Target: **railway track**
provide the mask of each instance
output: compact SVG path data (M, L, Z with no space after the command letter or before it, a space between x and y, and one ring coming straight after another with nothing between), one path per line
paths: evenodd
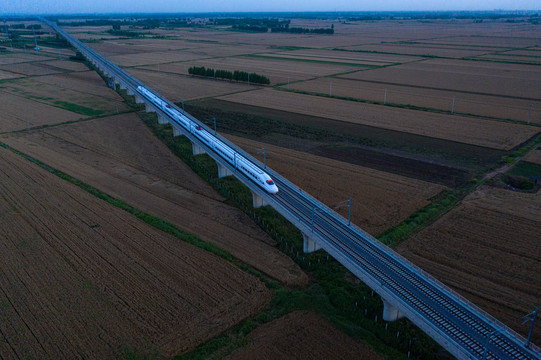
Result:
M541 350L537 347L525 348L523 338L399 255L356 226L348 224L346 220L277 173L266 167L266 172L272 176L279 189L279 193L267 199L268 203L308 235L318 240L318 244L364 282L370 286L386 301L391 304L456 357L463 359L513 359L530 360L541 359ZM125 72L120 68L64 31L55 24L44 19L40 19L64 37L85 56L103 70L134 92L138 87L144 84ZM262 169L264 165L225 139L219 138ZM234 172L241 181L249 185L251 180L240 173ZM163 99L164 103L176 108L173 102ZM221 155L208 151L216 159ZM188 114L193 121L200 122Z

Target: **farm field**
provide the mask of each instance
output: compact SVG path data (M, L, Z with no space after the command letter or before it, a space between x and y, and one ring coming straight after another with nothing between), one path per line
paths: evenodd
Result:
M326 158L229 135L228 139L262 161L261 148L266 147L267 165L327 205L332 208L342 201L352 197L352 216L351 221L371 234L378 235L401 222L414 212L430 203L428 199L434 196L444 189L444 186L430 183L346 163ZM349 210L345 207L338 211L347 218Z
M541 299L541 284L538 270L541 266L541 250L539 240L541 201L541 193L534 194L520 193L488 187L482 187L463 200L461 205L444 216L417 235L398 246L398 251L426 271L430 273L503 322L524 335L527 330L527 326L521 326L523 316L532 311ZM534 343L539 343L541 339L541 329L536 329Z
M158 71L134 68L131 68L126 71L143 82L148 86L159 92L169 99L180 103L181 99L190 100L207 97L219 96L234 93L247 91L256 88L261 88L253 85L250 86L246 83L241 83L225 81L215 81L211 78L206 78L194 77Z
M354 340L337 329L330 323L321 317L313 313L304 311L296 311L262 326L249 334L247 345L236 350L224 359L230 360L255 359L322 359L364 359L375 360L384 358L362 343Z
M256 57L260 56L268 58L274 58L291 61L306 62L337 64L361 67L371 67L386 66L403 62L415 61L420 59L406 58L402 56L397 56L382 54L364 54L352 52L335 51L327 50L309 50L311 51L295 50L297 51L285 52L276 52L259 55L252 55Z
M210 46L206 44L202 47L194 47L193 43L192 45L185 49L167 51L149 52L143 52L136 54L131 54L111 56L110 60L119 65L124 66L150 65L154 64L185 61L226 56L235 56L249 54L264 51L265 47L243 46L219 46L221 45Z
M358 67L339 65L323 64L304 62L286 61L279 59L274 60L269 58L247 57L238 57L218 58L190 61L183 63L176 63L139 67L141 69L151 69L156 71L169 72L179 74L188 75L188 69L192 66L202 66L216 69L233 71L238 70L249 72L254 72L268 77L271 81L271 85L309 79L315 77L324 76L356 70Z
M364 52L377 52L393 54L403 54L420 56L460 58L465 57L477 56L485 54L490 51L483 49L456 49L458 48L439 46L441 47L417 45L413 46L399 43L387 43L383 44L376 44L378 45L367 44L359 46L347 47L343 49Z
M196 234L202 239L230 252L236 257L279 281L289 284L302 284L307 280L306 276L292 260L273 247L274 241L237 209L224 204L221 197L157 140L137 116L132 113L23 134L11 135L0 140L113 196L123 200L136 208L168 221L186 231Z
M92 88L93 82L101 78L96 79L97 74L93 73L88 72L73 72L66 74L64 73L56 75L34 77L12 81L0 84L0 91L18 96L25 100L33 101L68 110L83 116L93 116L127 111L129 109L120 96L110 89L106 88L99 89L96 83L94 88ZM88 83L88 92L84 86ZM34 118L29 120L33 122Z
M476 93L488 95L498 95L502 97L507 97L537 101L541 99L541 71L538 67L525 65L492 63L480 63L476 61L472 61L441 59L434 59L421 62L410 63L382 69L377 69L344 75L345 78L399 85L405 85L469 93Z
M219 99L238 103L328 118L337 120L426 136L493 148L509 150L527 140L540 131L538 128L522 125L499 122L459 116L429 113L413 110L384 107L376 105L319 97L316 102L313 96L267 89L218 97Z
M48 56L38 55L34 52L26 51L22 51L19 49L13 53L5 54L0 54L0 65L26 62L41 61L49 60L52 58Z
M365 81L341 78L318 78L313 80L299 82L290 85L290 89L313 93L329 94L331 87L333 96L373 101L381 103L404 105L411 105L423 108L442 110L441 111L467 114L526 122L530 119L532 123L541 124L541 101L526 100L487 95L469 94L446 90L432 89L406 85L396 85L369 81ZM288 87L282 86L282 90Z
M71 359L77 357L92 359L121 358L130 353L143 355L158 354L170 356L185 352L204 342L245 318L258 312L270 299L270 293L260 281L220 258L155 229L132 216L64 181L4 148L0 148L0 199L0 216L5 226L0 226L0 249L5 258L0 263L0 334L0 355L4 358L42 358Z
M0 113L0 132L6 132L24 129L28 126L34 127L35 126L49 125L67 121L72 121L86 118L86 116L52 106L20 96L7 93L0 88L0 107L2 110Z
M541 149L535 149L537 150L530 151L524 158L525 162L526 161L540 165L541 165Z
M264 146L268 165L330 207L352 198L352 222L376 237L400 224L399 252L523 335L522 317L539 303L541 290L536 270L541 264L538 240L540 195L514 192L503 186L504 173L492 181L499 187L476 187L487 173L502 171L504 161L523 153L516 150L541 132L541 83L539 23L487 18L481 24L471 19L412 19L380 20L343 17L339 19L291 19L290 27L334 28L334 35L237 31L229 25L190 24L171 25L163 18L158 27L122 25L116 36L109 25L64 28L155 90L211 126L215 117L218 131L261 161ZM275 223L269 208L255 210L266 222L282 231L276 241L205 182L159 140L170 133L168 126L156 137L148 127L148 117L140 115L81 62L67 61L73 50L55 47L53 35L44 34L42 39L53 38L53 46L39 53L21 50L0 54L0 141L172 225L232 254L235 265L261 276L267 287L286 299L269 303L271 294L260 281L219 258L154 229L0 147L0 189L0 218L16 225L0 229L0 246L15 253L12 262L0 263L0 311L0 349L1 357L67 358L170 357L193 350L200 352L226 341L215 353L235 358L384 358L335 328L321 316L304 311L287 314L292 309L319 310L329 319L351 330L360 325L348 306L363 298L364 286L350 274L320 277L320 269L334 269L324 253L294 255L299 233ZM271 86L257 86L188 75L190 65L253 72L270 77ZM383 323L367 325L381 346L403 346L384 338ZM541 150L530 150L508 174L523 165L541 164ZM436 353L420 353L422 340L412 352L412 358L437 357ZM164 141L173 149L187 144L180 138ZM218 182L237 194L236 183L225 179ZM368 311L380 305L380 298L366 299ZM8 133L26 128L28 119L30 127L54 124L58 126ZM316 293L308 305L296 302L304 296ZM277 311L288 315L262 325ZM212 170L205 156L197 158L200 165ZM21 346L7 347L5 339L12 339ZM336 211L347 218L347 204ZM541 343L541 332L536 330L534 343ZM34 37L22 34L27 47ZM440 220L422 220L425 213ZM405 357L410 348L397 349Z

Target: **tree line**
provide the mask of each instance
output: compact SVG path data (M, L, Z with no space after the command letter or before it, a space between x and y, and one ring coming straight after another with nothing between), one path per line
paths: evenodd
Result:
M227 70L218 70L211 68L193 66L188 69L189 74L203 76L208 77L212 77L231 80L248 82L259 84L270 84L270 79L265 76L255 73L250 73L243 71L236 70L232 72Z

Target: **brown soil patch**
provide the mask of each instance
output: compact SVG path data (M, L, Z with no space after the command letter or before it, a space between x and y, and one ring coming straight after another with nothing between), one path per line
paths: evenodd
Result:
M4 257L0 264L0 330L1 336L0 358L32 358L71 359L79 357L91 359L121 358L127 349L143 355L158 353L170 356L190 350L258 311L268 303L271 294L260 281L221 259L153 228L132 216L64 181L5 149L0 149L0 217L6 226L0 226L0 250Z
M27 122L30 127L53 124L68 121L72 121L85 118L85 116L35 101L27 99L25 97L13 95L0 90L0 107L3 111L0 111L0 132L19 130L27 128Z
M248 344L244 347L237 349L224 359L247 359L320 359L324 360L331 359L385 359L382 355L377 354L367 345L350 337L334 327L330 322L313 313L305 311L297 311L257 328L247 336Z
M227 94L245 91L259 87L249 86L247 84L227 81L215 81L210 78L191 77L164 72L159 72L150 70L136 69L128 69L129 73L143 82L150 87L159 92L172 101L179 102L183 99L186 101L204 97L219 96ZM185 66L189 68L189 63Z
M521 317L533 310L541 300L541 280L539 270L541 266L541 244L539 236L541 225L541 195L520 193L499 189L484 187L469 195L460 206L414 237L400 245L398 249L403 255L440 280L454 288L479 306L524 335L528 328L521 325ZM541 339L541 329L537 328L535 342L539 343Z
M94 115L113 114L117 112L124 112L130 110L121 97L112 90L103 86L103 81L101 84L102 88L101 92L95 91L91 94L94 85L94 76L89 76L85 73L74 72L67 74L49 76L36 78L30 78L13 81L4 84L0 84L0 88L4 91L26 98L31 99L54 106L89 115ZM81 110L73 105L84 106L86 110ZM78 77L81 73L84 77ZM79 87L73 86L77 84Z
M439 47L418 45L416 46L387 43L388 44L368 45L364 45L357 47L347 48L352 50L369 51L373 51L397 54L405 54L423 56L455 57L459 58L486 54L488 50L480 49L475 50L471 49L467 50L456 48Z
M275 60L263 58L237 57L221 58L192 61L185 63L164 64L159 66L156 65L144 68L147 69L157 70L188 75L188 69L192 66L203 66L217 69L234 71L235 70L240 70L248 72L253 72L267 76L270 80L271 84L284 83L307 79L318 76L322 76L350 71L357 69L356 67L350 67L341 65L337 65L310 63L306 63L291 61Z
M208 185L201 180L190 168L177 158L161 143L154 136L136 115L132 113L54 128L36 132L11 136L3 140L14 147L99 189L110 195L123 200L136 208L168 221L185 230L232 253L235 257L284 283L294 285L304 284L308 278L293 261L274 247L274 241L240 211L223 203L223 199Z
M524 160L530 162L530 163L534 163L540 165L541 165L541 151L540 149L536 149L529 152L524 158Z
M430 183L326 158L228 135L230 140L250 153L262 160L261 148L265 146L267 153L267 164L273 169L300 187L305 191L331 207L335 206L342 201L352 197L352 222L358 225L369 233L377 235L396 225L405 219L415 211L429 204L428 199L444 189L443 186ZM348 209L345 207L338 210L343 216L348 217Z
M332 95L335 96L374 101L391 104L411 105L423 108L437 109L450 113L453 109L454 113L461 113L517 120L526 122L529 116L532 123L541 123L541 101L537 101L467 93L458 93L454 91L431 89L407 85L403 86L377 82L338 78L321 78L289 85L292 89L316 93L329 94L332 81ZM532 111L530 117L530 106L532 106Z
M443 59L434 59L426 61L411 63L381 69L377 69L349 74L343 77L368 81L377 81L397 85L408 85L428 88L489 95L499 95L514 98L541 100L541 68L524 65Z
M219 99L250 105L288 111L296 113L321 117L394 130L492 148L509 150L527 140L539 132L539 129L528 126L450 115L428 113L419 111L387 107L336 99L312 96L268 89L241 93L224 96Z
M63 88L84 94L89 94L116 100L121 99L122 98L111 89L105 87L103 79L94 71L87 71L85 72L73 72L65 74L61 74L37 77L33 79L34 81L54 86L58 88Z

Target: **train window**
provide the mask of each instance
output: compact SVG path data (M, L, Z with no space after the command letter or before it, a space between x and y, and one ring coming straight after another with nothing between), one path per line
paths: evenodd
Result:
M196 130L202 130L201 126L196 126Z
M274 183L273 180L267 180L267 182L266 180L267 184L271 186L275 184Z

